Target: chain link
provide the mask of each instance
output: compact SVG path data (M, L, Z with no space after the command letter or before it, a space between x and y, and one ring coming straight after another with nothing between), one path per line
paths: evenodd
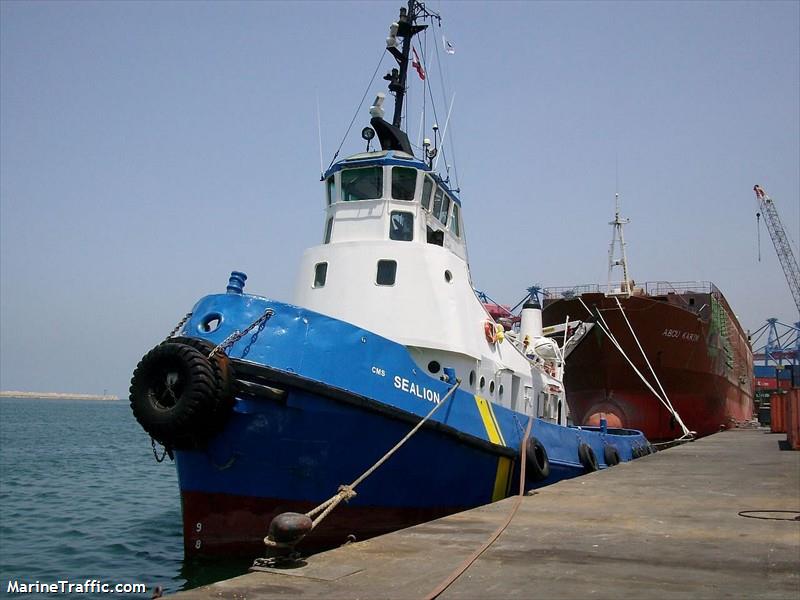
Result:
M159 457L156 448L156 443L153 437L151 435L151 443L153 454L157 462L160 463L164 461L166 457L167 453L166 445L160 458Z
M166 342L177 334L191 317L193 312L188 312L181 320L177 325L164 340Z
M242 359L249 353L251 347L255 342L263 329L267 321L274 315L274 311L269 307L261 316L252 323L243 331L236 330L231 334L211 351L208 356L209 361L219 352L225 352L254 328L258 327L258 329L253 335L247 346L243 352Z

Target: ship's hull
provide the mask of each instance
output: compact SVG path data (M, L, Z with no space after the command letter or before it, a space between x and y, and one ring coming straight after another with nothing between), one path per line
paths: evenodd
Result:
M276 313L254 344L244 339L229 350L236 392L232 413L223 430L200 449L175 452L182 504L186 556L257 555L265 553L264 538L273 517L283 512L305 512L325 501L375 463L438 403L442 406L407 443L356 488L357 496L339 506L297 548L303 552L332 547L353 538L363 539L504 498L519 487L520 452L527 416L487 401L468 390L458 389L445 400L450 385L420 372L405 347L344 322L297 307L250 296L220 295L206 297L196 306L184 331L196 332L205 314L222 315L223 327L206 338L217 343L235 329L242 329L268 307ZM580 430L533 418L531 433L547 450L551 474L544 480L527 482L528 489L586 473L577 449L582 443L591 446L600 468L606 468L605 447L614 446L623 462L647 452L650 446L640 432Z
M619 298L624 316L615 298L596 293L545 303L544 318L545 326L561 323L567 318L593 321L598 310L627 356L655 389L660 392L659 381L670 402L689 430L702 437L753 417L752 353L746 337L723 297L712 292ZM598 324L567 358L565 377L567 399L575 424L596 424L602 416L611 424L639 429L651 440L670 440L681 436L683 432L676 419L645 384ZM658 382L651 373L648 360L657 377Z

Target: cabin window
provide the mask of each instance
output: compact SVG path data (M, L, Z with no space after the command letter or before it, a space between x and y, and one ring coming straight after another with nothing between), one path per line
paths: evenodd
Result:
M437 216L441 223L446 226L447 224L448 214L450 206L451 201L449 196L444 195L441 205L440 211Z
M378 260L377 269L376 284L384 286L389 286L394 285L396 278L396 273L397 263L393 260Z
M327 221L324 239L324 244L330 243L332 231L333 221L333 217L329 217Z
M444 193L441 188L437 188L434 197L433 207L432 214L438 218L441 210Z
M421 202L423 208L429 211L430 209L431 196L433 191L434 185L432 179L429 177L425 177L423 184L423 188Z
M336 201L335 194L335 177L336 176L332 175L326 179L326 189L327 205L331 205L332 203Z
M383 171L382 167L367 167L369 168L346 169L341 171L341 195L343 201L352 201L373 199L377 199L383 197Z
M459 216L459 209L458 205L454 203L453 206L449 229L456 237L460 237Z
M315 266L314 284L313 285L314 288L320 288L325 286L327 274L327 269L328 263L324 262L322 263L317 263Z
M417 170L412 168L404 167L394 167L392 170L392 198L399 200L413 200L415 195L417 175Z
M391 240L408 241L413 241L413 214L408 212L392 211L390 217L390 225L389 236Z

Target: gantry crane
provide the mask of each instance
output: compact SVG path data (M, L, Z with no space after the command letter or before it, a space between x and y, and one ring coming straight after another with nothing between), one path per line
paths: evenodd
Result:
M797 308L800 314L800 271L787 236L773 201L759 185L755 185L753 189L761 212L764 216L767 228L774 245Z

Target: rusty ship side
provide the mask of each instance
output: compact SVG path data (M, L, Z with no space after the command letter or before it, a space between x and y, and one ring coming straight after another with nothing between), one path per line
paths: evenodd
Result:
M753 357L748 339L725 298L716 286L707 282L676 283L650 282L640 287L631 287L631 294L603 294L596 285L579 288L552 288L546 291L543 316L545 326L563 324L568 318L592 322L602 317L624 352L655 389L659 389L643 356L644 352L673 407L687 427L699 436L707 435L751 418L753 411ZM566 362L565 383L568 403L574 424L597 425L603 416L610 426L640 429L650 440L670 440L681 436L682 430L677 419L648 388L622 354L598 325L575 349ZM640 350L631 329L642 346Z

